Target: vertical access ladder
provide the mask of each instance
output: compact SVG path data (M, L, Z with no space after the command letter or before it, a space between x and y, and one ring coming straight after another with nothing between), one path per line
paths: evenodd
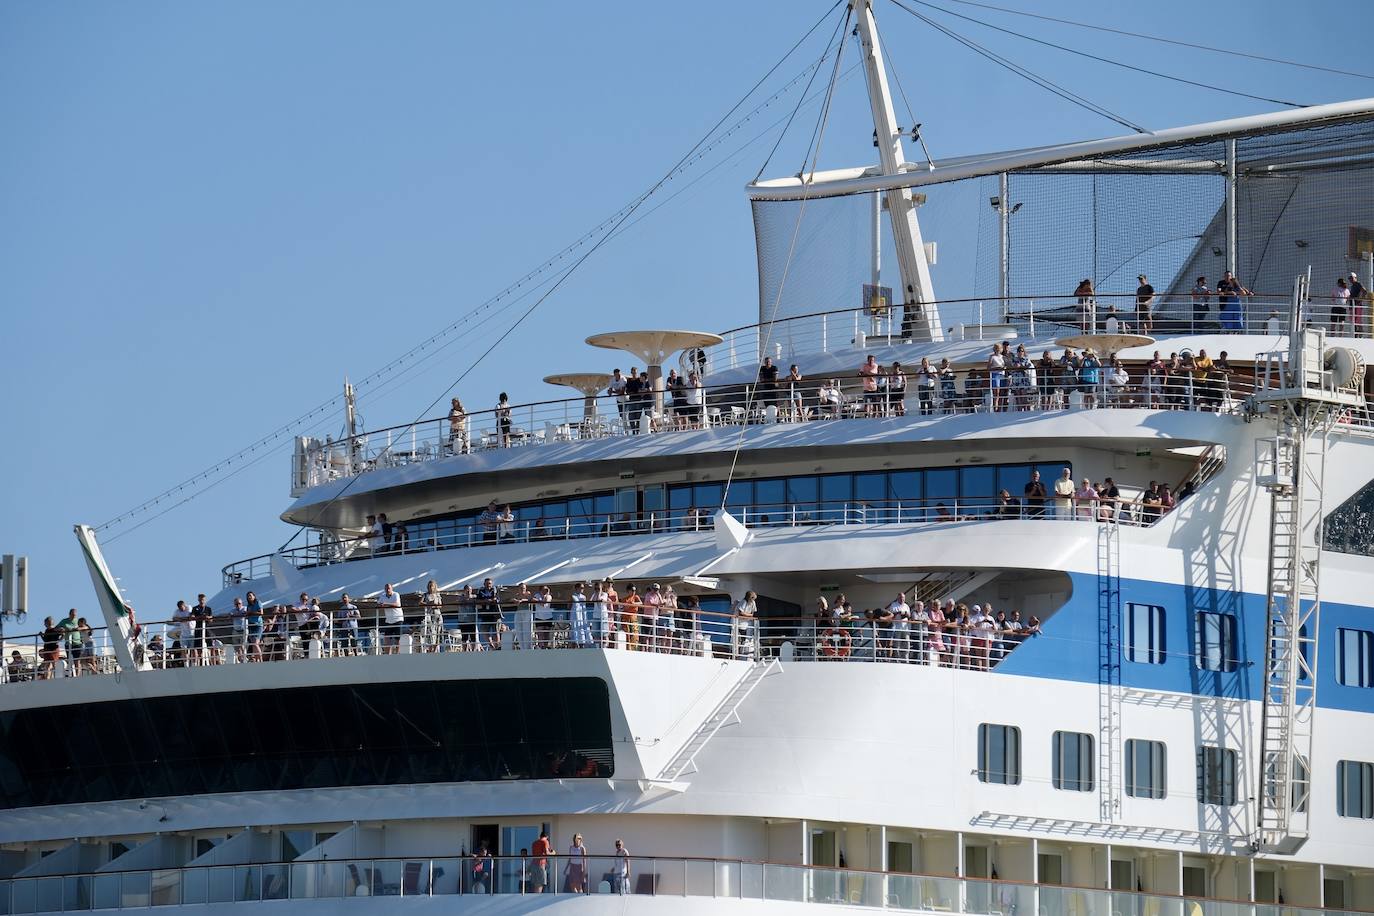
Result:
M1293 855L1307 840L1316 695L1316 668L1320 607L1320 556L1322 545L1324 471L1328 439L1343 410L1363 407L1363 366L1357 355L1343 350L1326 350L1324 330L1306 328L1291 335L1290 349L1257 356L1257 388L1250 415L1271 414L1277 422L1277 436L1266 441L1257 482L1271 493L1271 505L1261 732L1255 851ZM1295 284L1292 306L1293 328L1302 327L1298 317L1307 297L1307 283L1301 276Z
M1098 525L1099 682L1099 721L1097 782L1100 804L1100 818L1103 823L1114 823L1119 809L1118 793L1121 783L1121 615L1119 530L1116 524Z

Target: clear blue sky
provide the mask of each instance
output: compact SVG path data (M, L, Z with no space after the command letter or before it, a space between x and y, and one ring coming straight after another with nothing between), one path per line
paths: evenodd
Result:
M103 521L335 395L345 374L362 378L509 283L651 184L824 12L830 0L580 4L84 2L12 0L0 5L0 299L3 306L5 446L0 451L0 550L30 555L34 615L95 607L70 526ZM755 320L757 287L750 212L742 188L761 165L767 142L751 147L601 251L458 389L469 404L487 408L501 389L520 402L553 395L538 379L550 370L607 368L609 355L579 343L590 332L648 326L734 327ZM1122 133L1122 129L987 64L883 0L877 8L893 61L936 157ZM166 614L176 598L217 590L223 563L276 548L292 532L275 517L287 505L288 455L281 451L106 548L114 570L145 620ZM1365 70L1374 6L1347 2L1030 0L1001 0L1018 8L1321 64ZM1130 74L935 15L974 38L1151 128L1267 111L1272 106ZM1197 79L1313 104L1374 95L1374 83L1085 32L986 11L964 10L1015 29ZM407 422L469 366L479 344L454 347L362 408L371 427ZM860 82L842 86L822 165L865 164L873 155ZM785 143L770 173L796 172L802 147ZM792 93L755 123L762 126L795 102ZM801 69L799 58L781 68L775 87Z

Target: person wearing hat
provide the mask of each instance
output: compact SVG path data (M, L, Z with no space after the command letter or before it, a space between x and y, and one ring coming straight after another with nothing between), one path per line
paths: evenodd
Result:
M1149 334L1152 330L1152 306L1155 296L1155 291L1152 285L1148 283L1146 275L1142 274L1138 276L1139 285L1136 292L1137 318L1137 326L1141 333Z

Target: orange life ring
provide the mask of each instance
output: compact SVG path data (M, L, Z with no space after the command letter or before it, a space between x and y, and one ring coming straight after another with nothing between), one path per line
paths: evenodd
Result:
M850 654L852 638L846 630L831 628L823 632L821 638L821 650L823 655L827 657L846 657Z

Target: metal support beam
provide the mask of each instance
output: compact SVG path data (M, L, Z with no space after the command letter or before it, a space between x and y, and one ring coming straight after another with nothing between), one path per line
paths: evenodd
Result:
M1010 294L1009 277L1010 215L1011 207L1009 199L1009 174L1003 171L999 176L998 222L999 228L999 295L1002 301L1002 314L1006 313L1008 299Z
M885 192L902 284L903 323L918 338L940 341L943 335L921 231L916 215L916 202L909 188L896 188ZM897 124L872 7L872 0L850 0L860 36L874 125L877 136L883 176L894 176L900 173L905 160L901 131ZM916 309L918 317L913 321L906 319L906 308Z
M1226 217L1226 236L1225 247L1226 269L1237 275L1237 209L1236 205L1237 191L1237 177L1236 173L1237 153L1236 139L1228 139L1226 143L1226 182L1225 195Z

